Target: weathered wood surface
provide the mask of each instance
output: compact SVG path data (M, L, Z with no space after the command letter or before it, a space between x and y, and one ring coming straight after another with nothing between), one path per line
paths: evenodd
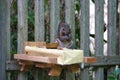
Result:
M97 58L96 59L96 60L91 62L91 61L85 61L87 58L89 60L90 58L89 57L85 57L84 60L85 64L84 62L85 66L84 64L85 69L87 67L93 66L91 67L108 67L118 65L120 65L120 56L98 56L94 58L93 56L93 59ZM8 71L13 70L19 70L20 69L20 65L19 67L18 61L7 61L6 64L7 62L6 67L7 72ZM22 54L20 54L20 55L24 55ZM92 57L91 56L91 58L92 58ZM95 61L96 61L96 62L95 63ZM18 55L19 55L19 54L18 54Z
M60 22L60 18L59 13L60 15L60 8L59 10L60 5L60 1L58 0L51 0L50 3L51 1L50 6L50 42L55 42L55 40L57 37L57 32L58 26Z
M45 37L45 32L44 19L44 0L35 0L35 41L44 41Z
M104 45L103 39L104 25L104 0L95 0L95 55L98 56L103 56L103 43ZM104 78L103 68L97 68L95 72L95 80L103 80Z
M74 13L75 7L74 0L65 0L65 22L70 25L71 30L71 34L73 42L74 42L73 45L76 45L75 44L75 15L75 11ZM66 79L64 80L74 80L74 78L75 78L73 74L71 74L68 70L65 75L66 75ZM72 46L74 47L76 46ZM68 75L68 73L69 73L69 74ZM71 77L70 78L70 76L71 76Z
M65 0L65 22L70 25L71 31L72 41L73 39L74 45L75 43L75 11L74 13L75 9L75 5L74 1L76 0Z
M21 70L20 69L20 65L19 65L17 60L13 60L9 61L6 61L6 71L10 72L11 71Z
M27 41L27 40L28 36L27 38L28 34L27 36L28 32L28 18L27 14L28 14L27 8L28 0L18 0L18 42L17 53L23 53L24 51L24 42ZM18 80L27 80L27 77L26 73L22 72L20 72L18 76Z
M34 55L39 56L43 56L56 57L63 56L63 50L53 49L40 48L36 47L25 46L25 50L28 55Z
M44 57L36 56L32 56L24 54L15 54L14 57L15 59L26 60L30 61L39 62L52 63L57 63L57 59L53 57Z
M44 41L45 37L45 29L44 16L44 0L35 0L35 41L39 42L40 41ZM40 80L38 79L44 80L44 75L45 77L44 72L44 71L40 69L41 70L37 70L34 72L34 76L35 80ZM38 76L41 75L43 76Z
M116 46L116 40L117 42L116 37L116 14L117 6L116 7L117 2L116 4L117 0L112 1L114 0L108 0L108 51L107 51L109 56L115 56L116 54L116 49L117 51ZM111 75L114 71L114 67L112 67L108 69L108 74L107 72L108 75L107 76Z
M7 51L6 56L6 60L10 60L11 59L11 55L10 51L11 53L10 48L10 8L11 0L6 0L7 2L7 9L6 7L7 13L6 12L7 16L6 14L7 19L6 23L7 27L6 30L7 28L6 32L7 36L6 34L7 40L6 42L7 46ZM7 72L7 77L6 78L7 80L11 80L10 77L11 73L9 72Z
M109 0L108 3L108 55L116 55L116 0L112 1L113 0Z
M9 25L9 12L8 8L9 6L7 0L0 0L0 4L1 8L0 6L0 11L2 11L0 14L0 38L1 36L0 41L0 68L1 72L0 76L0 80L6 80L7 79L6 76L6 61L5 63L6 59L6 55L7 55L9 51L6 50L10 50L8 49L9 45L8 47L9 43L10 42L6 42L10 40L11 39L7 39L9 38L9 34L8 36L9 32L8 30L10 26Z
M85 67L93 66L94 67L108 67L118 65L120 65L120 56L98 56L97 55L96 60L97 58L96 63L92 63L88 64L90 63L86 64L85 63Z
M81 33L80 38L80 47L83 51L84 49L84 56L89 56L89 50L90 52L89 45L90 41L89 38L89 0L80 0L80 3L81 7L80 5L81 9L80 22L80 35ZM88 69L85 69L81 71L81 74L80 79L83 80L89 80Z

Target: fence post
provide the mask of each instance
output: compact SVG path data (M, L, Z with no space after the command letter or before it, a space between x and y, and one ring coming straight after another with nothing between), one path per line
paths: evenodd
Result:
M35 0L35 41L38 41L36 42L40 41L44 41L45 36L45 32L44 19L44 0ZM34 73L36 74L33 74L35 79L36 80L44 80L44 77L48 75L45 75L45 73L43 69L37 69Z
M120 0L118 0L118 6L119 16L118 14L119 19L118 26L119 30L118 31L118 36L119 34L118 38L119 42L118 40L119 46L119 47L118 51L119 49L118 53L120 56Z
M27 16L28 18L27 12L28 14L27 8L28 0L18 0L18 44L17 53L21 53L19 54L24 53L24 42L27 41L28 37L27 39L28 33L28 22L27 18L28 20ZM26 73L22 72L21 71L18 75L18 80L27 80L27 77Z
M7 0L7 9L6 7L7 12L6 15L7 13L6 17L7 15L7 19L6 23L7 27L6 30L7 28L6 32L7 36L6 34L7 39L7 43L6 41L7 47L6 60L6 61L10 61L11 57L11 55L10 51L11 53L10 48L10 8L11 0ZM7 80L11 80L10 77L11 73L9 72L8 71L6 77L7 75ZM7 66L6 67L7 69Z
M75 45L75 0L65 0L65 19L66 23L68 23L69 24L72 31L71 30L72 35L72 39Z
M80 47L83 51L84 49L84 56L89 56L89 50L90 52L89 45L89 41L90 43L89 36L89 2L90 4L89 0L80 0L80 2L81 8L80 6L81 10L80 21ZM79 79L84 80L89 80L89 78L88 69L83 69L81 72L81 78Z
M103 40L104 24L104 0L95 0L95 52L96 56L103 56L103 43L104 45ZM104 80L103 69L104 68L97 68L95 72L95 80Z
M35 0L35 41L44 41L45 35L44 36L45 32L44 19L44 0Z
M70 25L71 31L72 41L73 39L74 45L75 45L75 7L74 0L65 0L65 22ZM75 75L70 72L71 71L66 71L65 76L66 76L66 80L75 80ZM75 46L74 46L74 47L75 47Z
M54 42L57 36L56 33L57 35L57 31L58 25L60 21L60 14L59 16L60 12L60 8L59 10L60 2L59 0L51 0L50 6L51 6L50 10L51 8L50 13L50 42Z
M108 0L108 55L111 56L115 56L116 54L116 9L117 11L116 4L117 0ZM108 76L113 73L114 68L112 66L109 70L108 68Z
M8 19L9 15L9 11L8 8L9 6L7 0L0 0L0 7L1 5L0 9L1 13L0 14L0 38L1 36L0 41L0 68L1 72L0 76L0 80L6 80L6 56L8 53L7 54L8 50L7 52L8 48L9 42L7 42L7 39L10 40L8 36L9 36L8 33L10 32L7 32L9 28L8 24L9 26L9 17Z

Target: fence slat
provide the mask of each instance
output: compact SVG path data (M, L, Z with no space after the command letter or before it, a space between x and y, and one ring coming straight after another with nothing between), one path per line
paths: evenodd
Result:
M116 0L112 1L114 0L108 0L108 55L112 55L111 56L116 54Z
M35 41L44 41L45 33L44 20L44 0L35 0Z
M75 11L74 13L75 7L74 0L65 0L65 22L70 25L71 31L71 32L72 39L74 43L75 45ZM66 78L66 80L75 80L75 75L71 73L69 72L71 71L67 71L65 74ZM74 47L75 47L76 46L74 46Z
M118 14L119 19L118 28L119 28L118 33L119 36L118 37L119 43L118 41L119 47L118 51L119 49L118 53L120 56L120 0L118 0L118 6L119 16Z
M60 12L59 5L60 7L60 1L58 0L51 0L50 7L51 5L50 16L50 42L54 42L57 36L56 37L58 25L60 21L60 14L59 16Z
M95 52L96 56L102 56L103 54L103 39L104 25L104 0L95 0ZM97 70L96 68L95 75L95 80L104 80L103 69L104 68L98 68Z
M7 47L7 52L6 55L7 53L6 57L6 61L10 60L8 61L10 61L11 57L10 48L10 6L11 0L7 0L7 16L6 14L7 18L7 23L6 21L7 28L6 32L7 36L7 43L6 41ZM11 80L10 77L10 72L7 72L7 80Z
M90 52L89 47L89 41L90 43L89 36L89 2L90 4L89 0L80 0L81 9L80 22L80 35L81 33L80 38L80 42L81 40L80 45L80 47L83 51L84 49L84 56L89 56L89 50ZM81 80L89 80L88 69L83 69L81 73Z
M35 41L44 41L45 36L45 32L44 19L44 0L35 0ZM34 75L35 80L40 80L38 79L43 80L44 80L44 77L48 75L46 75L44 74L44 70L42 69L37 69L39 70L35 70L33 75ZM40 77L40 75L41 75L41 76Z
M7 32L9 28L8 24L9 26L9 17L8 19L9 15L9 11L8 8L9 6L7 2L7 0L0 0L0 11L2 11L0 14L0 38L1 36L0 43L0 68L1 72L0 76L0 80L6 80L6 55L8 51L7 52L8 48L7 45L10 43L6 41L8 40L6 39L10 40L7 34L9 33Z
M27 18L28 20L27 16L28 18L27 13L28 13L27 8L28 0L18 0L18 44L17 53L23 53L24 51L24 42L28 40L27 39L28 34L27 36L28 32L28 23L27 20L28 22ZM27 76L24 72L20 72L18 75L18 80L27 80Z
M81 33L80 38L80 42L81 40L80 45L80 47L83 51L84 49L84 56L89 56L89 50L90 52L89 47L89 41L90 43L89 36L89 0L81 0L80 3L81 7L81 11L80 15L81 13L80 18L80 35Z
M72 35L72 39L75 44L75 3L74 5L75 1L73 0L65 0L65 19L66 23L68 23L69 24L72 31L71 30Z
M116 4L117 0L108 0L108 51L107 51L109 56L113 56L116 55L116 40L117 42L116 37L116 12L117 8L116 10ZM112 74L114 71L114 67L110 67L112 68L108 69L108 76Z

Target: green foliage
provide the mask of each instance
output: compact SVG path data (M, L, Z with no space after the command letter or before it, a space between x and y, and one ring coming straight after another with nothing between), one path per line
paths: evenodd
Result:
M120 73L120 68L116 68L114 72L114 73L109 76L108 75L108 80L119 80L117 79Z

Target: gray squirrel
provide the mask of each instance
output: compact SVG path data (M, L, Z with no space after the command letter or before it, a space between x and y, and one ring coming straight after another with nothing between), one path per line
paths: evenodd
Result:
M73 49L73 41L72 40L70 26L66 23L59 23L58 27L58 31L57 34L58 32L57 36L57 40L56 38L55 43L58 43L59 44L59 48L64 48Z

